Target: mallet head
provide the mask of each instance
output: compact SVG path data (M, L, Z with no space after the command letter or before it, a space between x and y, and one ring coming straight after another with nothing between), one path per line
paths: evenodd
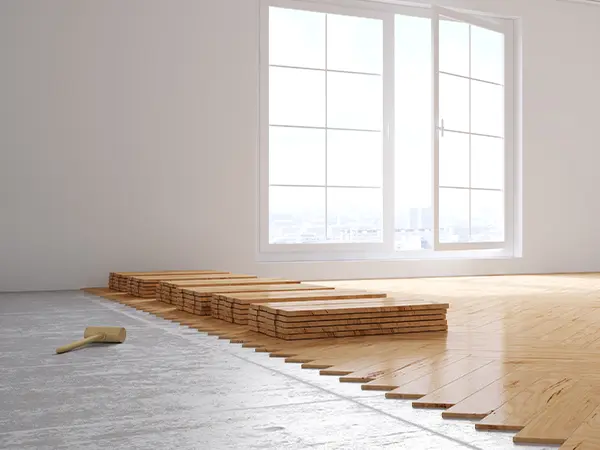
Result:
M102 335L103 337L95 342L117 343L121 343L125 341L126 337L126 332L125 328L121 327L111 327L93 326L86 328L84 334L84 338L86 338L97 335Z

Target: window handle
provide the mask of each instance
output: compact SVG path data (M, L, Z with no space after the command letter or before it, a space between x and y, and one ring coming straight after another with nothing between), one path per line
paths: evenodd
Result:
M441 122L441 124L439 128L441 132L441 137L444 137L444 120L442 117Z

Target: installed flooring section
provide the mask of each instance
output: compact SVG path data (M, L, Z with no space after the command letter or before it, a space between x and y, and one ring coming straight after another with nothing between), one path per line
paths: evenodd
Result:
M572 274L567 275L513 276L358 281L329 283L332 287L386 292L391 297L449 304L448 332L342 338L291 342L266 336L246 326L228 324L221 320L187 314L161 302L136 299L128 295L107 293L105 289L92 289L87 291L222 338L294 363L301 363L303 368L320 369L323 375L339 376L341 381L360 383L365 391L384 391L386 398L393 401L410 399L414 408L441 409L442 418L479 420L474 427L483 433L512 432L514 443L562 445L579 450L597 448L597 418L600 411L600 295L600 276L596 274Z
M381 448L402 449L543 449L552 447L514 446L511 433L483 433L475 429L472 422L443 419L438 411L414 409L410 400L387 400L380 392L361 390L360 384L340 383L339 378L320 376L319 371L302 369L299 364L285 364L282 359L252 350L124 305L79 292L0 294L0 449L158 449L377 449ZM56 347L81 337L89 324L127 327L128 339L121 345L95 345L61 355L54 354ZM588 426L598 427L595 418Z

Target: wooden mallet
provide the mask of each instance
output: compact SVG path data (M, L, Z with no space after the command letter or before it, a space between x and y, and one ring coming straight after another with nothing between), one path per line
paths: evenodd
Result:
M125 328L119 327L86 327L84 334L84 338L75 342L60 347L56 349L56 353L59 354L64 353L83 346L90 343L100 342L105 343L121 343L125 341L126 337L126 332Z

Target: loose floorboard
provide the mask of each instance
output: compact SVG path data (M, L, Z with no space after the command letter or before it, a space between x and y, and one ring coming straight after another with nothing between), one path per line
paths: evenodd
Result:
M307 341L285 341L254 332L242 325L236 325L210 317L197 317L155 301L141 301L131 296L106 289L92 288L89 292L212 334L239 343L244 347L320 370L322 374L340 376L342 380L362 383L365 389L385 389L389 398L395 389L406 396L423 396L412 403L415 408L445 408L442 417L479 420L477 427L481 432L500 430L516 431L514 442L562 445L564 450L600 449L600 327L600 274L568 274L563 275L511 276L324 282L318 284L344 289L386 292L388 296L411 300L424 300L450 304L447 313L448 331L439 333L418 333L413 335L365 336L346 338L329 338ZM293 317L277 317L287 321L285 327L294 328Z

